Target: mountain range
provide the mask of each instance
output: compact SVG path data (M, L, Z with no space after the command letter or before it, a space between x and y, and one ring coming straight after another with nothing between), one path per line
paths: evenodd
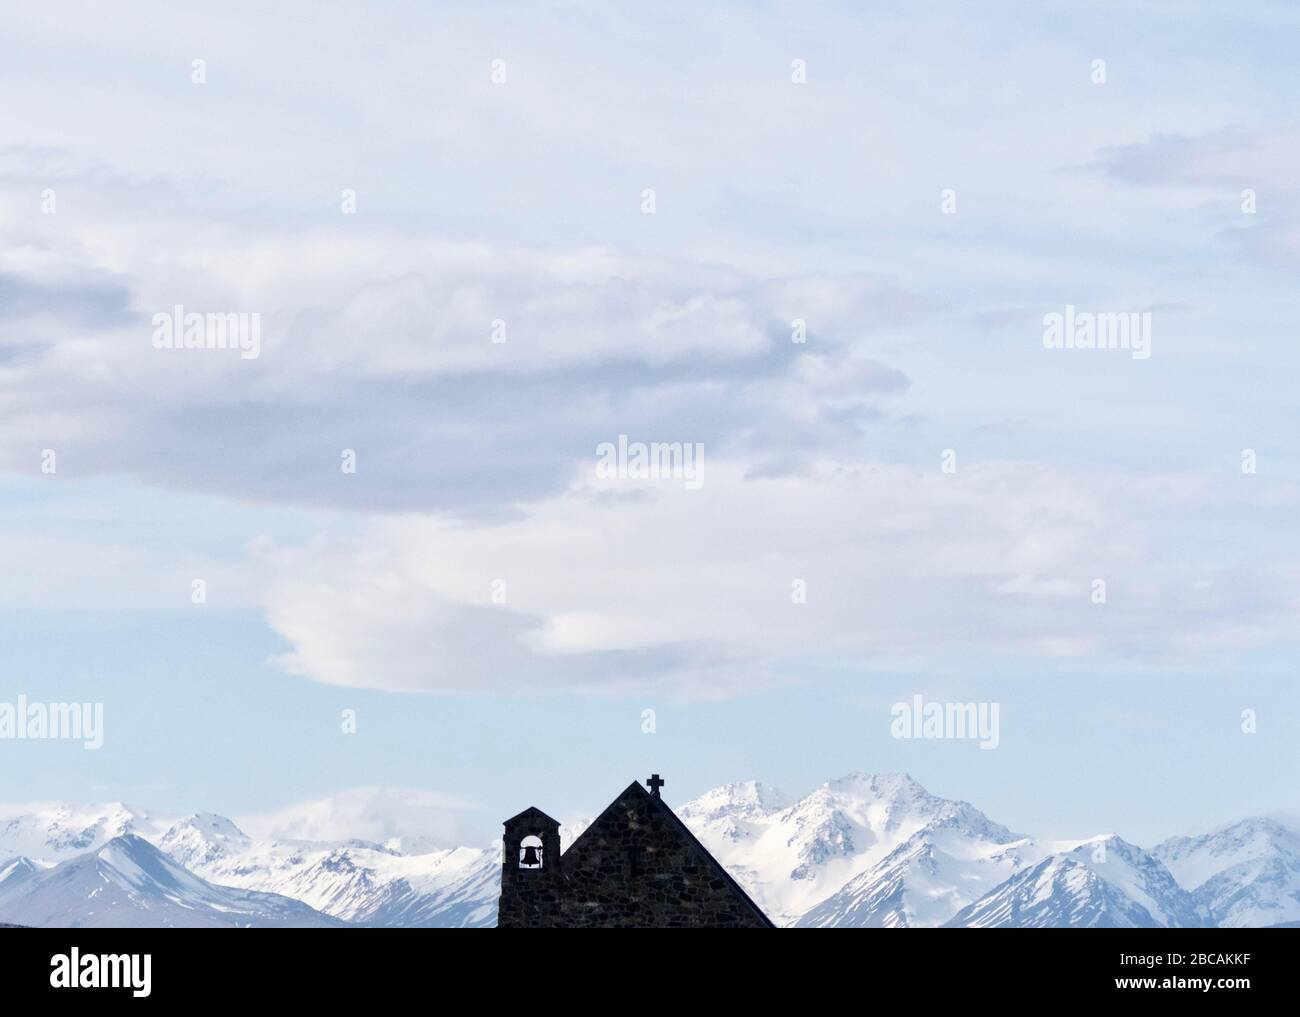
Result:
M290 897L217 885L202 879L136 834L123 834L89 852L44 870L22 857L0 868L0 910L15 919L15 924L44 927L305 927L343 924Z
M936 797L906 774L855 774L832 780L797 800L755 780L718 787L674 810L778 925L808 927L1173 927L1278 925L1300 921L1300 833L1280 819L1249 818L1208 834L1173 838L1146 850L1111 834L1069 841L1038 840L995 823L969 803ZM393 806L425 801L418 792L374 791L378 804L353 791L342 816L369 816L363 831L384 840L330 837L339 831L320 820L330 803L311 803L310 821L290 815L253 837L231 820L208 812L168 820L121 805L0 807L0 922L40 926L298 926L485 927L494 925L500 874L500 845L436 847L427 832L428 808L406 824ZM579 822L561 830L566 843L583 829Z

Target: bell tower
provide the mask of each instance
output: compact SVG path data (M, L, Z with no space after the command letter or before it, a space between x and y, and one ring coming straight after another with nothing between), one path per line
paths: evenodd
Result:
M558 822L537 808L531 807L504 822L501 891L498 912L498 928L525 927L556 927L562 923L563 882Z

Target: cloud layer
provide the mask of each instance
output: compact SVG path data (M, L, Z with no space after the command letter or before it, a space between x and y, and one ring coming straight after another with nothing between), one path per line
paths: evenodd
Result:
M1168 476L1080 475L1023 464L978 464L951 474L878 464L820 465L798 476L752 477L731 461L707 465L703 488L689 491L680 481L598 481L593 473L509 520L477 524L411 516L378 521L355 540L265 551L268 619L295 648L282 662L292 671L332 684L410 691L473 691L660 688L699 697L753 690L829 660L869 666L963 649L1044 657L1117 655L1181 660L1209 650L1246 649L1284 637L1294 620L1296 567L1278 561L1251 566L1182 560L1158 521L1216 499L1203 478ZM1105 580L1104 604L1095 599L1097 579Z
M239 607L255 606L286 642L285 669L331 686L456 693L667 687L692 695L729 695L809 673L951 652L1166 658L1293 642L1299 550L1291 531L1258 537L1295 504L1293 312L1286 301L1300 249L1296 127L1289 112L1239 100L1235 34L1225 28L1207 50L1173 24L1166 56L1072 15L875 12L869 21L781 6L718 22L693 8L633 16L590 5L562 20L519 6L510 17L401 7L383 18L346 6L323 20L307 5L201 18L164 6L105 17L34 15L14 25L0 148L0 468L27 496L126 485L137 505L160 492L198 499L191 543L177 550L113 509L25 521L4 539L7 602L52 610L161 609L201 571ZM1109 311L1155 310L1151 362L1043 350L1040 317L1067 304ZM616 438L704 445L705 486L595 477L595 448ZM260 316L261 355L153 348L151 318L175 309ZM267 535L260 512L293 512L301 539ZM1211 104L1179 83L1218 73L1227 99ZM218 516L241 550L207 546ZM1261 473L1237 473L1242 448L1260 449ZM1105 86L1089 78L1100 45L1111 69ZM807 84L789 80L793 59L806 61ZM1242 190L1257 192L1258 213L1241 211ZM957 473L940 471L943 450L956 450ZM945 60L917 61L918 39Z

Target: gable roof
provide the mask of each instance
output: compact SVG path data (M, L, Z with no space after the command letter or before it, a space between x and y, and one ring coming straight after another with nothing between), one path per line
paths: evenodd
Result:
M530 806L514 816L504 821L502 825L509 825L526 818L534 819L538 819L556 827L560 826L559 822L534 806Z
M591 822L562 855L566 855L579 845L591 830L597 827L600 821L611 812L622 798L635 792L644 798L650 800L668 822L689 844L693 845L717 874L729 885L732 890L767 927L776 929L775 925L724 867L712 855L660 796L653 795L638 781L634 781L622 792Z

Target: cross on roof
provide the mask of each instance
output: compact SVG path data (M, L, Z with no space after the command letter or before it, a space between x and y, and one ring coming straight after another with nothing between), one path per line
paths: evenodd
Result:
M655 772L647 782L649 788L652 795L657 798L660 797L660 789L665 785L665 781Z

